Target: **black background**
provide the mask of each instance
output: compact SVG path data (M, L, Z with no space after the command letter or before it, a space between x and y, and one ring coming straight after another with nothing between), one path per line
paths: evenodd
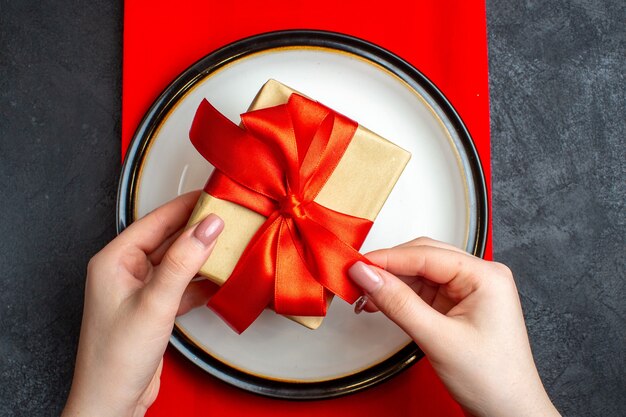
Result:
M494 258L509 265L516 275L538 368L548 391L558 408L568 416L626 416L626 304L624 300L626 261L626 186L625 93L626 7L623 0L554 0L500 1L487 1L491 101ZM0 350L0 415L54 415L60 412L69 388L81 315L85 267L89 258L115 235L114 211L120 156L122 5L121 1L0 1Z

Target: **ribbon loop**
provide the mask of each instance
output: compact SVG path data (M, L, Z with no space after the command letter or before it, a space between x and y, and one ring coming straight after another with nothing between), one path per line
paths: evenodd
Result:
M198 108L190 132L190 138L194 146L216 168L204 190L216 197L244 206L267 217L246 248L231 275L208 304L237 332L243 332L268 305L272 305L279 314L321 316L326 314L326 292L330 291L352 304L361 292L346 276L348 266L359 260L368 262L355 248L360 247L372 225L371 221L336 212L314 202L315 198L335 169L357 129L356 123L318 103L293 93L286 104L242 114L244 130L233 124L204 100Z

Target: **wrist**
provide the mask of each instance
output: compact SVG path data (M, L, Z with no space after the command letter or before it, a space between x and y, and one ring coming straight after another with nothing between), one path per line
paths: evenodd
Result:
M531 393L518 392L514 395L507 398L501 399L497 402L486 406L482 412L476 413L475 417L556 417L561 416L552 403L542 386L537 392Z
M132 407L123 405L113 401L108 401L104 400L104 396L98 396L98 398L90 398L72 387L64 409L60 417L120 417L133 416Z

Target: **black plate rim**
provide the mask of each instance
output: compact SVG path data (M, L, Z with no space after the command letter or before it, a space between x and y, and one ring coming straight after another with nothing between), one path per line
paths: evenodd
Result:
M486 182L478 152L462 119L442 92L422 73L406 61L389 51L367 41L341 33L315 30L296 30L270 32L245 38L225 46L207 55L192 65L167 87L151 107L142 120L128 148L122 169L118 190L116 216L117 232L121 233L133 220L135 209L132 197L141 165L151 138L160 122L178 100L201 79L229 63L245 56L266 50L284 47L322 47L350 53L375 63L396 75L417 91L424 89L445 114L459 136L467 158L464 162L470 168L474 182L478 218L474 226L476 238L468 247L477 256L483 257L486 245L489 215ZM312 400L338 397L349 394L377 385L405 370L425 355L415 343L411 343L392 356L374 366L351 375L326 381L306 382L288 382L263 378L237 370L213 357L198 347L175 327L169 342L182 354L206 372L225 382L250 392L270 397L295 400Z

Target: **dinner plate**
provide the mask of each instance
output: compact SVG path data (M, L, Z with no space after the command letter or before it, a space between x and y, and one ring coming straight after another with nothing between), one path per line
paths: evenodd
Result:
M356 38L336 33L300 30L268 33L238 41L208 55L181 74L160 96L143 119L130 145L121 174L117 211L119 232L135 219L182 193L203 187L213 167L198 154L189 141L188 133L194 113L202 99L206 99L236 124L261 86L269 79L275 79L347 116L409 151L413 156L375 222L362 248L363 252L396 245L420 236L429 236L455 245L479 256L483 255L487 228L487 201L484 177L474 145L459 116L441 92L419 71L397 56L377 46ZM406 334L380 313L355 315L350 305L335 298L321 327L313 331L267 310L241 335L237 335L207 307L201 307L177 319L170 343L191 361L209 373L240 388L274 397L302 399L328 398L354 392L384 381L417 361L423 355Z

